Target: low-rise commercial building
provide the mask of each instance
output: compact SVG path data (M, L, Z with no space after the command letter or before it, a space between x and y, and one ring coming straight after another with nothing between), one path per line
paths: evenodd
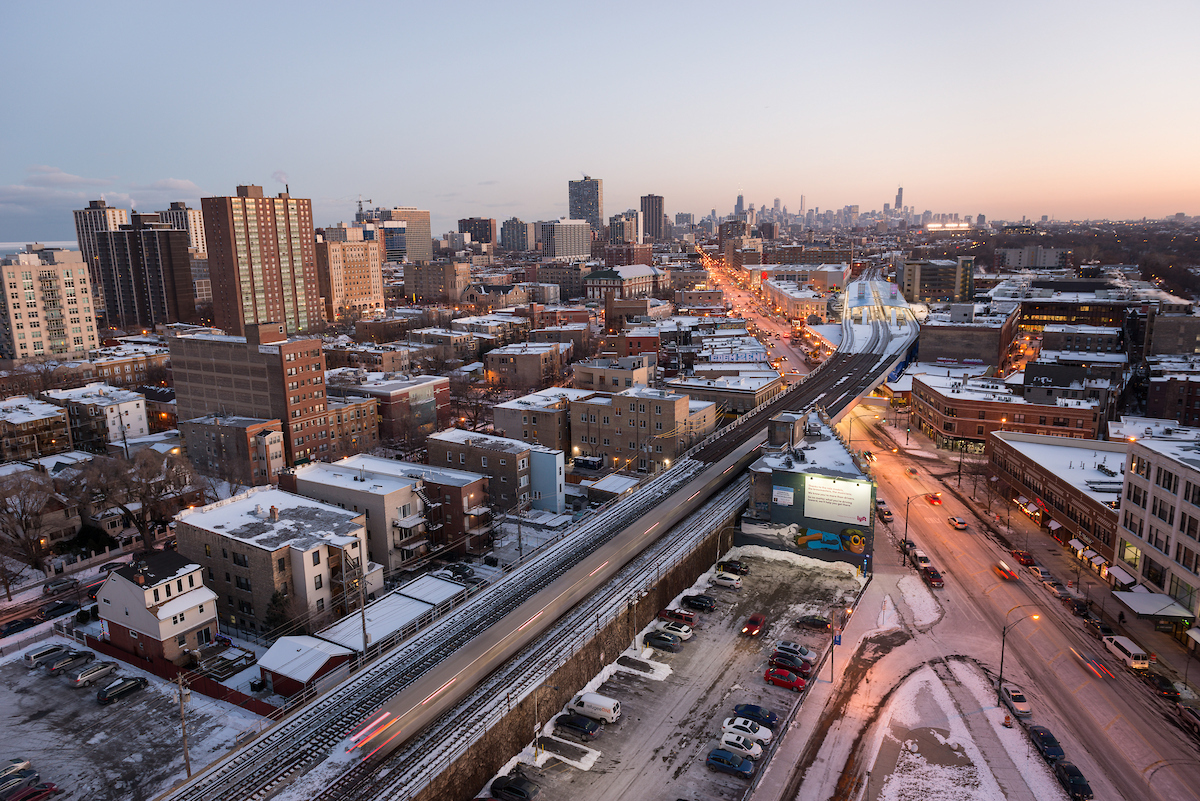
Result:
M782 377L778 374L764 375L750 375L722 376L706 378L696 377L681 377L666 382L666 386L697 401L702 401L714 403L720 413L732 416L743 414L772 399L785 389Z

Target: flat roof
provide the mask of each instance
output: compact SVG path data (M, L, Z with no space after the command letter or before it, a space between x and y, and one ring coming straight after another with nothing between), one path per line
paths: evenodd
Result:
M293 469L297 481L306 481L330 487L337 487L372 494L385 495L415 486L415 480L393 472L378 472L370 468L366 462L349 463L348 459L333 463L313 462Z
M336 506L271 487L256 487L227 499L206 506L180 511L174 518L203 530L270 551L285 547L307 551L322 544L343 547L359 541L358 533L363 530L363 524L357 521L361 514L344 510ZM278 519L273 521L269 515L271 506L278 510Z
M1045 470L1098 503L1119 502L1123 483L1123 474L1128 448L1127 443L1076 439L1068 437L999 431L992 435L1007 444L1032 463L1042 466Z
M544 409L564 401L581 400L593 394L595 390L588 390L571 387L555 387L526 395L500 404L496 404L493 408L497 408L531 410Z
M41 400L26 396L16 396L0 400L0 418L9 423L16 425L37 420L66 416L66 411L63 407Z
M141 393L125 389L111 386L103 382L93 382L81 387L46 391L45 395L62 400L105 407L145 399Z

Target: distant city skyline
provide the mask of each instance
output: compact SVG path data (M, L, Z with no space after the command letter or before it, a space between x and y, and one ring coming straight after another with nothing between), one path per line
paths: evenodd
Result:
M348 35L330 36L323 6L267 3L240 6L237 26L222 13L191 6L163 6L148 16L129 6L9 4L2 13L6 29L31 32L8 43L9 64L23 65L0 91L11 122L0 135L0 241L70 240L73 211L100 197L119 207L147 212L229 194L245 183L312 199L317 226L352 220L359 195L377 205L429 209L434 235L455 230L460 217L548 220L568 215L566 182L588 175L603 180L606 210L637 208L642 195L662 195L665 213L729 214L739 193L760 208L778 198L795 214L800 207L882 209L903 185L905 202L916 210L1004 219L1133 219L1200 214L1200 156L1191 142L1199 117L1189 35L1200 20L1200 5L1168 2L1133 13L1118 3L933 7L768 3L755 14L733 19L714 3L681 9L620 3L603 16L583 7L522 1L513 6L373 7L369 27L347 16ZM323 106L353 101L367 84L389 93L393 53L368 41L386 29L444 31L406 40L405 102L367 105L353 117L322 112ZM597 75L624 74L636 59L639 73L663 75L653 89L623 96L616 113L600 113L603 92L560 66L588 51ZM136 115L111 99L124 80L139 96ZM482 77L489 80L450 116L439 111ZM97 70L123 78L94 91L78 77ZM46 59L47 39L32 32L53 33L54 58ZM527 87L529 100L514 105L514 87ZM443 58L450 36L456 57Z

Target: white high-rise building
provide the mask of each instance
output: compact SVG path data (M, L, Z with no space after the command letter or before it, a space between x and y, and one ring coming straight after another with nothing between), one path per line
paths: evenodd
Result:
M100 262L96 232L101 231L118 231L120 226L129 224L129 214L128 210L108 206L104 199L89 202L88 208L73 211L78 243L83 261L88 268L95 307L101 311L105 308L100 277Z
M46 356L81 357L98 345L92 295L89 289L89 273L79 252L31 245L24 252L0 260L0 266L7 284L20 287L20 292L7 292L0 295L0 357L14 359Z
M549 224L542 224L544 233L549 228L549 241L543 241L544 254L557 260L567 260L591 257L591 224L586 220L575 220L562 218Z

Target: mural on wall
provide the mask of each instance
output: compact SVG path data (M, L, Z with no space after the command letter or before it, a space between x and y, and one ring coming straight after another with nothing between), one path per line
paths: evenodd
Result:
M802 553L821 559L842 561L861 566L872 551L875 498L875 483L863 477L842 477L782 471L774 471L772 475L772 492L770 518L773 522L788 524L784 537Z

